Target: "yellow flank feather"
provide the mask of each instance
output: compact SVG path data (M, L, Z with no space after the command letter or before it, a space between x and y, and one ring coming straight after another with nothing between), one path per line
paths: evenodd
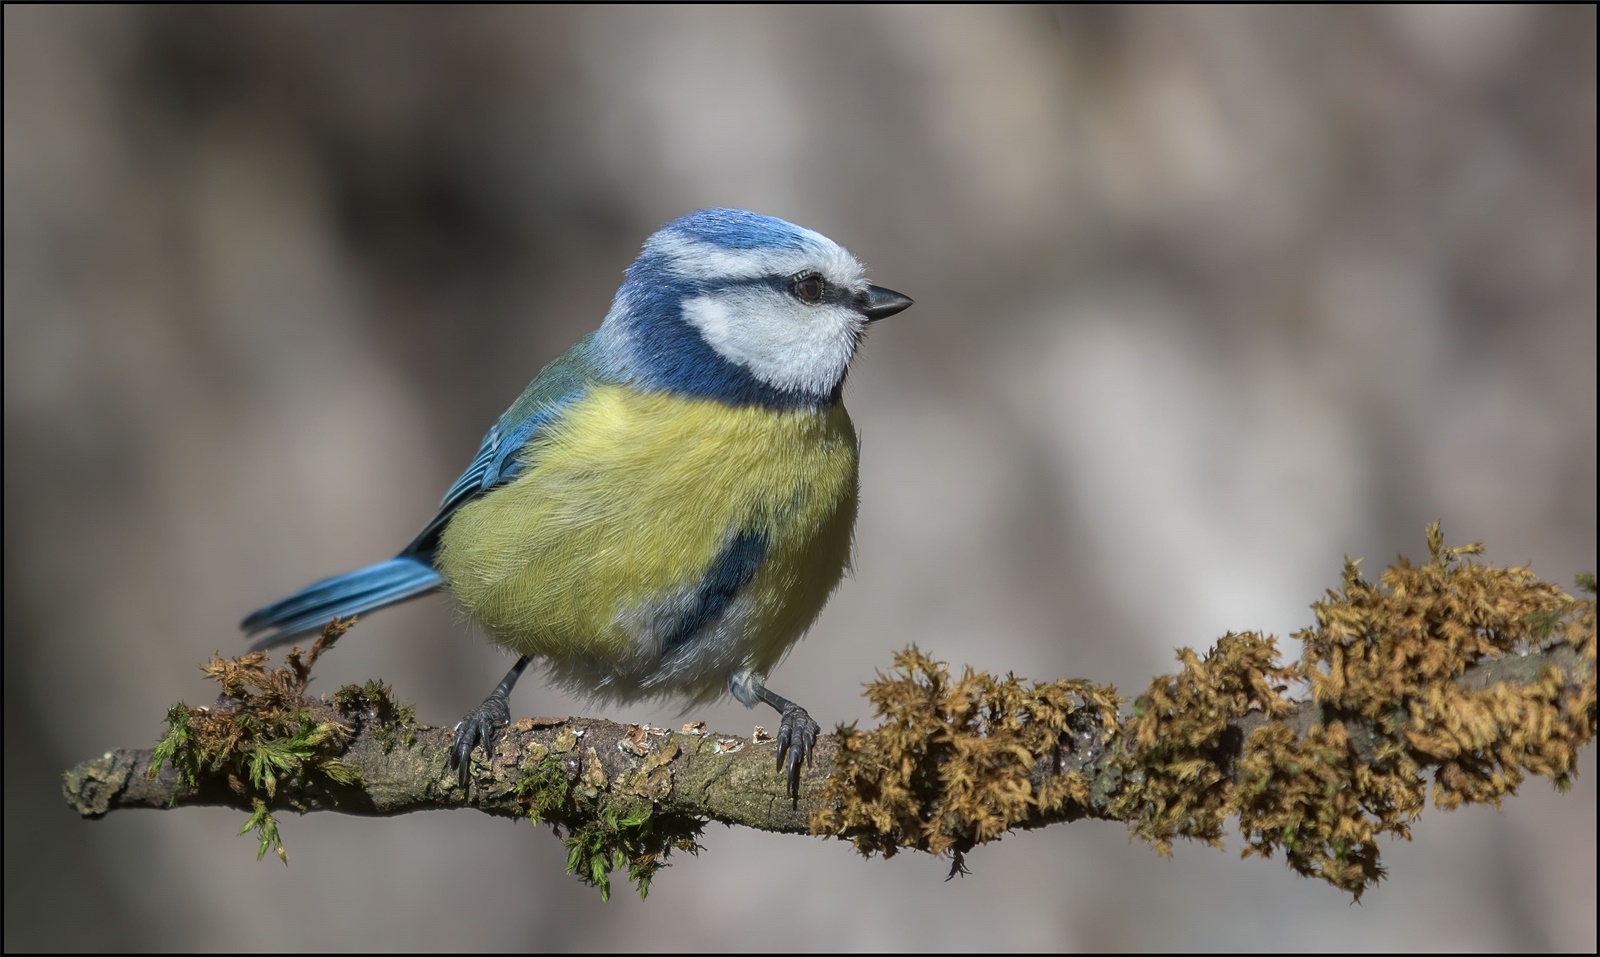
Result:
M443 533L437 565L462 608L500 643L519 653L544 657L557 680L599 696L623 700L669 692L703 700L721 693L730 677L746 669L764 676L813 621L848 567L858 494L858 442L842 404L822 411L777 411L633 390L624 386L595 386L562 413L523 456L523 475L458 510ZM715 557L741 532L765 534L766 559L732 604L700 634L663 659L661 625L689 607Z

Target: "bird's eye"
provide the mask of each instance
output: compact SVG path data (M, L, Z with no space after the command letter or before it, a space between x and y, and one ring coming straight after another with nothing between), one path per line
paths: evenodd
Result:
M819 275L815 273L800 273L790 279L790 290L797 298L809 304L814 304L821 301L826 291L826 281Z

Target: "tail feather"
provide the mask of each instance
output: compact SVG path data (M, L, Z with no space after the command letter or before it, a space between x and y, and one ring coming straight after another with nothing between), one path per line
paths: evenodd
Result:
M394 559L321 581L253 613L244 619L240 627L249 637L265 632L252 643L252 649L270 647L302 634L322 628L329 620L368 612L424 594L441 586L445 580L427 561L418 556L403 555Z

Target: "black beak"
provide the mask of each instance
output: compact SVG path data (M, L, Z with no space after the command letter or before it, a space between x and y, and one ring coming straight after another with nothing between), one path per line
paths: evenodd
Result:
M873 285L868 285L862 310L867 322L873 322L901 312L913 304L913 300L899 292Z

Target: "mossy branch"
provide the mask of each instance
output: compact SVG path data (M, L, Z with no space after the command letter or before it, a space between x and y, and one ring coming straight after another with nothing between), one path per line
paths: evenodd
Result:
M1579 578L1589 598L1575 599L1523 569L1500 569L1470 561L1480 547L1446 548L1436 526L1429 528L1430 562L1414 566L1402 558L1370 584L1347 559L1341 588L1313 606L1318 624L1296 635L1305 646L1300 662L1281 666L1272 637L1230 633L1204 656L1183 648L1180 673L1158 677L1127 711L1114 689L1081 681L1032 682L950 670L911 647L867 689L881 723L870 732L846 728L821 739L797 800L788 799L771 740L574 718L516 722L496 737L493 754L475 759L470 789L444 770L451 730L419 725L381 683L347 687L322 700L305 696L311 664L351 623L331 625L308 655L295 649L284 668L268 668L260 653L206 665L224 692L212 709L173 707L164 740L153 750L117 750L65 773L68 804L91 818L118 808L224 804L248 811L260 849L285 857L273 810L328 810L377 815L460 807L545 821L567 840L570 870L608 892L610 872L624 867L643 893L672 849L694 851L700 827L710 820L768 830L848 837L864 855L913 848L949 857L956 873L968 851L1007 832L1089 817L1122 821L1164 854L1178 836L1218 845L1227 819L1237 817L1248 855L1283 851L1290 867L1359 895L1383 876L1376 837L1408 836L1431 782L1435 806L1501 802L1532 772L1565 787L1596 728L1594 579Z

